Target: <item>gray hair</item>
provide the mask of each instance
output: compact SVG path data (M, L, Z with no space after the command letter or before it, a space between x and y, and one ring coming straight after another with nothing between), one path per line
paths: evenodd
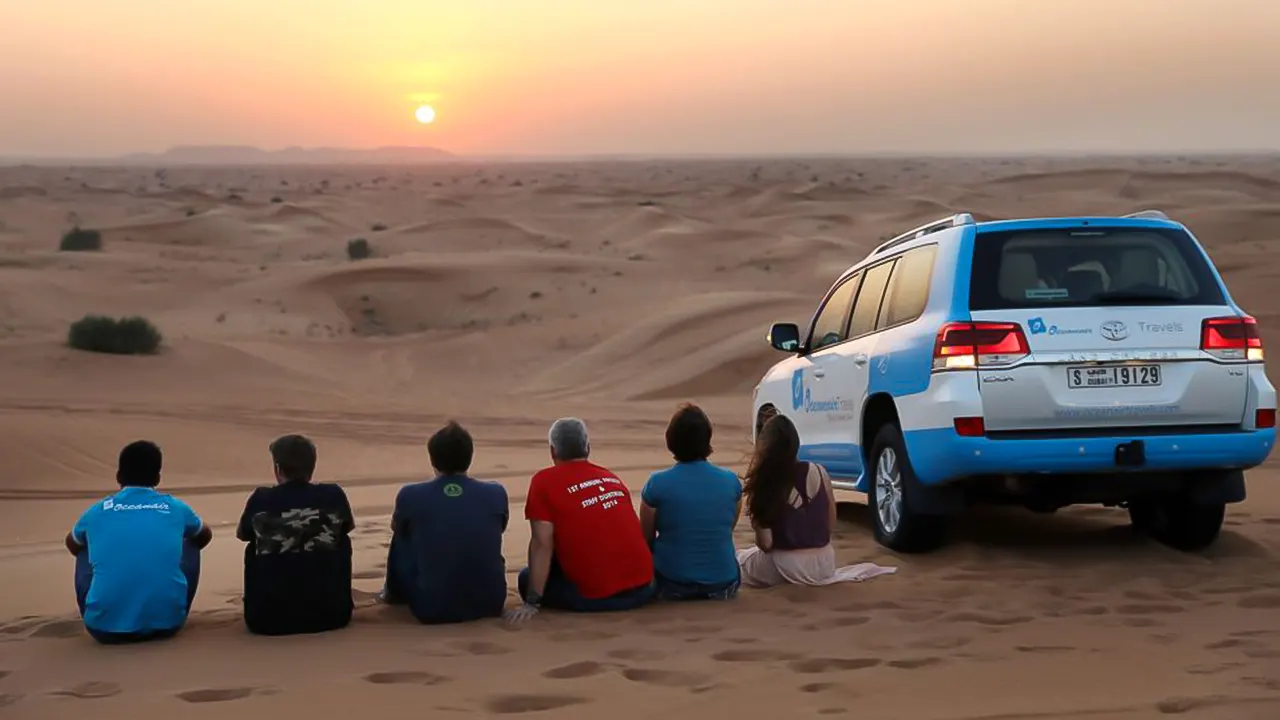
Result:
M574 417L565 417L557 420L551 425L548 436L550 446L557 459L563 461L583 459L588 457L590 448L586 425L582 420Z

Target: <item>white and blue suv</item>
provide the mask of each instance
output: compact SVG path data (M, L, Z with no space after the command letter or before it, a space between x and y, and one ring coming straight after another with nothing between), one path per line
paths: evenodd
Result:
M866 493L878 542L894 550L921 553L945 542L947 520L975 502L1013 502L1044 513L1085 502L1127 508L1132 525L1167 545L1185 550L1203 549L1217 539L1227 505L1245 499L1244 471L1263 463L1276 443L1276 392L1265 375L1262 344L1255 320L1234 303L1206 251L1187 228L1155 210L1119 217L1078 217L978 222L965 212L891 238L838 278L806 327L775 323L768 338L773 347L790 355L767 371L753 393L753 434L776 412L793 420L801 440L801 458L826 465L838 488Z

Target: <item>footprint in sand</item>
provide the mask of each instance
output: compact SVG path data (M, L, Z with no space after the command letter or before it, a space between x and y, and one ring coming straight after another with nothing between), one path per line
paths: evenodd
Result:
M1280 609L1280 594L1271 593L1249 595L1241 598L1237 602L1237 607L1244 609Z
M619 636L617 633L597 630L583 630L579 631L569 631L553 633L549 638L554 642L592 642L613 639Z
M50 695L80 699L98 699L112 697L121 693L122 689L118 683L98 681L88 681L64 690L52 691Z
M907 642L905 646L915 649L940 650L948 650L960 648L971 643L973 639L968 637L945 636L934 636Z
M79 620L55 620L38 626L30 636L34 638L44 638L65 639L78 637L84 634L83 623Z
M881 665L881 660L874 658L808 658L790 662L787 667L794 672L804 674L818 674L865 669Z
M0 708L3 708L15 704L24 697L22 694L10 693L0 693Z
M837 683L820 682L818 683L811 683L803 685L798 688L801 692L811 694L834 690L840 687Z
M553 679L575 679L588 677L601 674L606 671L605 666L599 662L591 661L582 661L556 667L541 673L542 677Z
M186 702L194 704L203 704L225 702L244 699L254 695L273 694L278 691L273 688L249 687L233 687L229 688L213 688L199 689L181 692L176 694L177 698Z
M684 672L654 669L628 668L621 671L622 676L628 680L635 682L666 687L696 687L703 686L712 679L709 675L693 672Z
M746 649L732 649L717 652L711 655L711 659L722 662L772 662L794 660L800 656L795 653L763 649L756 650Z
M1145 617L1128 617L1121 620L1123 625L1134 628L1151 628L1163 626L1163 623L1151 618Z
M820 715L827 716L847 713L847 709L835 707L819 709L818 714Z
M943 618L950 622L961 622L974 623L987 626L1000 627L1029 623L1034 619L1030 616L1001 616L970 612L958 612Z
M512 652L511 648L495 643L484 641L453 641L446 644L451 648L467 655L478 656L485 656L504 655Z
M9 671L0 670L0 680L4 680L3 679L11 674L11 672Z
M1151 603L1143 603L1141 604L1132 604L1122 605L1116 608L1117 612L1124 615L1147 615L1174 614L1186 612L1186 608L1182 606L1173 604Z
M933 666L943 663L943 659L936 657L923 657L888 661L887 666L897 669L910 670Z
M628 649L624 648L610 651L606 653L608 657L619 660L636 661L655 661L665 659L667 654L659 651L639 649Z
M377 685L412 685L431 686L438 685L451 681L448 677L432 673L420 671L390 671L371 673L362 678L367 682Z
M863 625L869 623L871 619L869 616L853 615L855 616L841 616L833 617L803 625L801 629L807 631L823 631L831 628L852 627Z
M1020 645L1014 647L1018 652L1038 654L1042 654L1068 652L1078 649L1072 646L1028 645Z
M487 711L494 714L516 714L540 712L568 707L589 702L585 697L566 695L545 695L522 694L493 696L485 700L484 706Z

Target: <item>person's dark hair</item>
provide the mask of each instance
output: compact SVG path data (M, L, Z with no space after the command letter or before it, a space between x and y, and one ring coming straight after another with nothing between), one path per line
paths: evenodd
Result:
M451 421L433 435L428 442L428 451L432 467L438 472L445 475L458 475L466 473L470 467L474 456L474 445L472 437L468 431L455 421Z
M667 447L676 461L681 463L705 460L711 455L712 424L704 411L694 404L687 403L680 405L669 421L665 435Z
M128 444L121 451L118 458L117 483L121 486L145 487L153 488L159 485L162 466L162 451L154 442L140 440Z
M772 528L789 500L790 493L794 486L795 471L800 443L798 434L792 421L783 415L779 414L769 419L763 426L758 434L753 454L744 481L745 504L752 519L762 528Z
M282 477L289 482L309 482L313 476L317 461L317 451L313 442L304 435L291 434L277 438L269 447L275 466Z

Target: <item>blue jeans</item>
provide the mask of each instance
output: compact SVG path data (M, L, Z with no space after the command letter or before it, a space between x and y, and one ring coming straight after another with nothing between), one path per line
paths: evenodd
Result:
M183 628L179 627L169 629L131 633L121 633L105 632L86 627L86 631L97 641L104 644L119 644L167 638L175 635ZM185 542L180 562L180 567L187 581L187 602L185 611L189 612L197 590L200 572L200 552L189 542ZM81 617L83 618L88 594L93 578L93 569L88 557L88 550L84 549L76 555L74 582L77 603Z
M631 610L645 605L653 598L654 586L652 582L605 598L589 599L582 596L574 584L567 578L553 557L547 582L542 595L542 606L547 608L575 612L609 612ZM526 566L518 575L518 589L521 599L527 599L530 570Z
M500 574L487 584L484 577L468 578L481 584L468 587L427 588L423 586L415 547L405 538L394 533L388 549L387 572L383 590L383 599L387 604L396 605L407 604L415 619L424 624L453 624L501 616L506 599L505 575Z
M672 601L699 600L729 600L736 597L741 585L741 573L732 581L717 584L689 583L670 580L659 574L655 574L655 595L657 599Z

